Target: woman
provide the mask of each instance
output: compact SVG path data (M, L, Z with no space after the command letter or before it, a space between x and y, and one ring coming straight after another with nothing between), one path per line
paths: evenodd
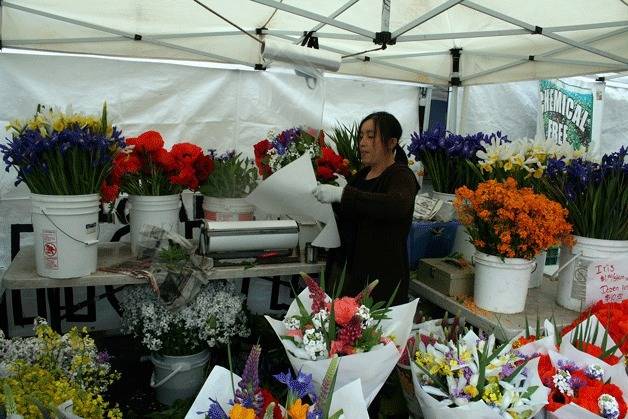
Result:
M380 281L372 294L374 301L388 301L398 286L393 305L407 302L409 282L409 270L407 250L407 236L411 227L415 196L419 188L416 178L408 166L407 158L399 143L402 132L401 125L393 115L385 112L376 112L364 118L359 127L359 144L361 160L365 167L358 172L344 188L331 185L319 185L313 193L320 202L334 204L341 242L341 246L330 251L327 261L326 276L331 283L336 283L346 265L346 273L342 295L355 295L368 283L376 279Z

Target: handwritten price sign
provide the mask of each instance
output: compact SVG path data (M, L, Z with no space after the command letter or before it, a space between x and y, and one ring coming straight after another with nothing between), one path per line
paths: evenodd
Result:
M587 272L586 291L586 305L587 307L600 300L607 302L620 302L628 298L628 260L624 259L611 259L595 261L590 264Z

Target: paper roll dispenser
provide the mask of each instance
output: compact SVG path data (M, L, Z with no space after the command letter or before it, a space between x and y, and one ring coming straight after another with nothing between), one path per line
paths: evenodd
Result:
M225 253L246 253L252 256L269 251L284 251L293 249L298 246L299 232L297 223L293 220L241 221L214 221L204 220L201 230L201 235L199 245L199 253L207 255Z

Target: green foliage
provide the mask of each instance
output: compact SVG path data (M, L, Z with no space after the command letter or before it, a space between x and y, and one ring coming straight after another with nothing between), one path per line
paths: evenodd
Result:
M339 155L348 160L349 164L349 169L352 175L362 167L359 151L359 128L358 123L355 122L350 125L340 124L335 127L332 132L327 134L335 146Z
M257 169L251 159L242 157L241 153L229 152L224 155L214 159L214 170L207 180L200 188L201 193L206 196L221 198L241 198L246 196L257 186L258 173Z

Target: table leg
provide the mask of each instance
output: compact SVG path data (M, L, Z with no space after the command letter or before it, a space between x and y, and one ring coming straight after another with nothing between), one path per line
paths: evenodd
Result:
M61 326L61 317L60 288L50 288L45 291L47 291L48 303L50 311L50 324L51 328L59 333L62 333Z

